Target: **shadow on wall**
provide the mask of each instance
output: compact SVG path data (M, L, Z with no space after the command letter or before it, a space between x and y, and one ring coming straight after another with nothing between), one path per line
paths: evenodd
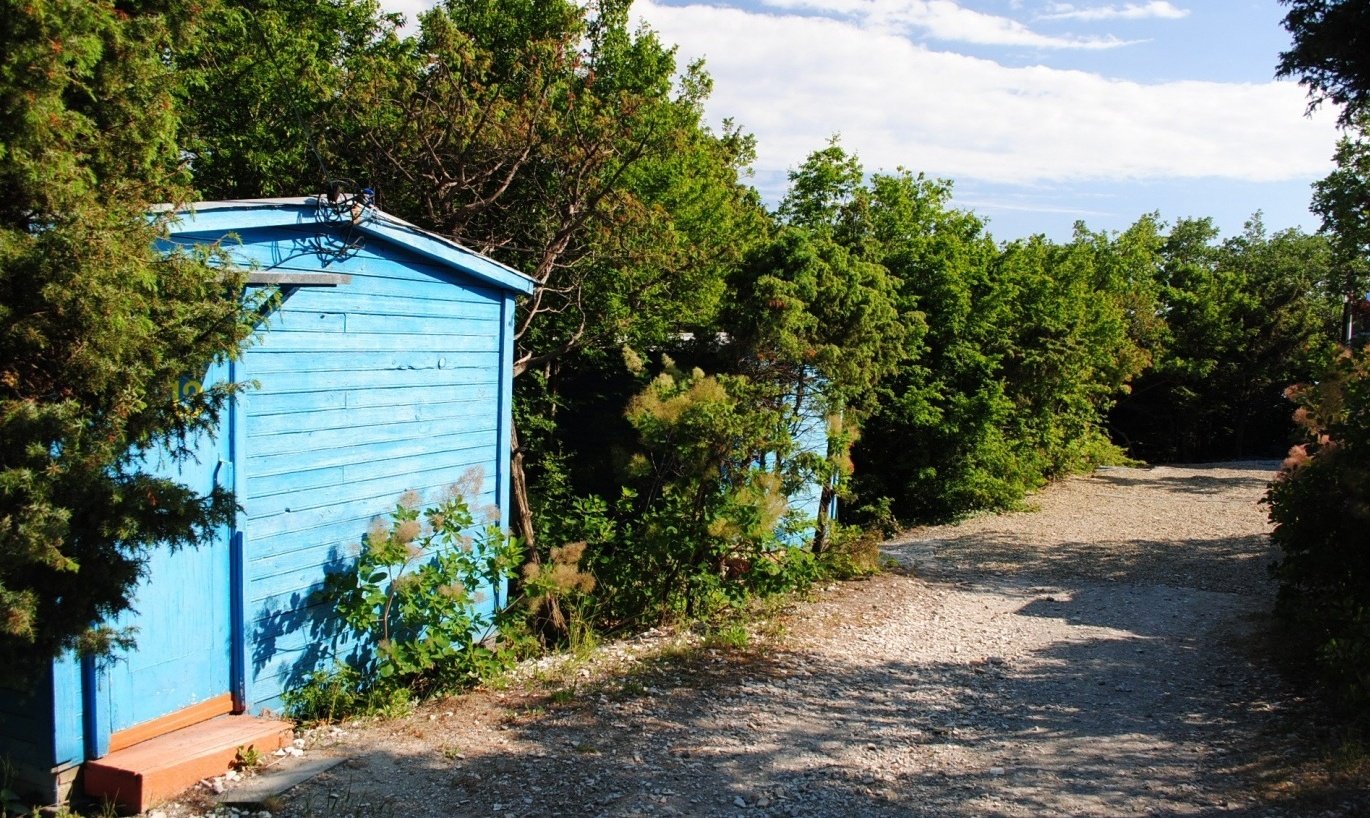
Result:
M339 662L362 670L373 661L365 645L354 638L324 596L327 579L306 590L292 593L286 606L265 608L257 616L251 635L251 677L258 678L284 655L296 654L279 677L280 690L290 690L300 688L316 670L330 668ZM356 556L345 556L333 545L323 568L324 577L347 576L355 573Z

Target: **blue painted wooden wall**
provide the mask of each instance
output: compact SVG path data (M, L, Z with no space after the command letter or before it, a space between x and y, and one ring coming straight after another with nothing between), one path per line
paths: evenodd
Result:
M252 709L279 708L282 689L333 658L328 616L311 598L326 572L345 566L374 519L387 514L406 490L434 499L469 472L480 475L481 493L467 498L473 508L495 506L502 526L507 523L508 358L506 351L512 315L509 293L455 279L452 272L395 247L367 248L328 267L329 272L351 274L351 282L338 288L298 289L271 315L267 330L243 358L239 377L257 384L240 406L243 425L240 501L246 511L241 525L246 572L247 696ZM285 238L276 231L242 233L237 254L259 260L276 257Z

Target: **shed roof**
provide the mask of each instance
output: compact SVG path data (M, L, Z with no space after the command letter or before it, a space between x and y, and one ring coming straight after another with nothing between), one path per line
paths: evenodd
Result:
M176 208L169 229L171 235L206 232L230 232L255 228L339 223L336 218L323 218L334 206L316 196L303 197L231 200L194 203ZM426 258L457 269L486 283L529 295L535 288L536 282L525 274L442 236L429 232L374 207L367 207L354 223L350 218L342 222L363 234L394 242ZM163 213L173 211L173 206L164 205L154 209Z

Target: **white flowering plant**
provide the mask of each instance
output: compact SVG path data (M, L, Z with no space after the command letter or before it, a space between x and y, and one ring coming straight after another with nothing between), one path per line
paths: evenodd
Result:
M358 637L374 644L374 663L362 672L378 685L416 690L456 687L484 677L503 662L497 638L502 628L522 614L508 605L505 590L523 562L523 544L498 527L498 509L488 509L478 523L460 484L433 506L422 508L418 494L406 493L392 510L389 521L378 520L362 541L355 571L333 575L326 591L344 625Z

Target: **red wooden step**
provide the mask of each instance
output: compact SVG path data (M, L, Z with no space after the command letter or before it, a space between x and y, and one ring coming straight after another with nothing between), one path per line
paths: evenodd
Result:
M202 779L221 775L231 767L241 748L251 748L264 756L290 743L294 735L290 722L247 716L225 715L168 733L111 753L97 760L87 762L83 768L84 792L93 797L108 800L126 808L141 812L184 791Z

